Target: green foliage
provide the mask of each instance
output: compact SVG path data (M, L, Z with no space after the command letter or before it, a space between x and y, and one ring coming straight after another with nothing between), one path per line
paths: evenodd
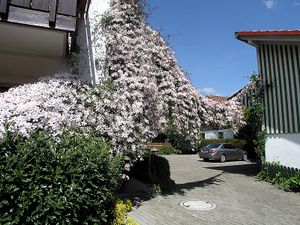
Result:
M179 154L182 152L180 151L175 148L171 146L164 146L158 149L158 154L161 155L166 155L175 154Z
M192 154L194 153L193 149L194 149L192 144L188 137L188 135L185 135L181 133L177 132L176 128L172 126L169 126L166 130L166 134L169 140L173 147L181 152L181 153L186 154Z
M152 183L156 185L157 189L159 185L159 188L162 194L168 193L172 192L175 186L175 182L170 178L170 169L169 165L168 160L162 157L154 155L150 155L150 158L149 156L145 157L143 161L137 161L133 166L131 169L131 176L137 179L147 183ZM149 165L150 162L150 167Z
M63 134L59 142L52 138L46 137L42 132L36 132L26 139L21 138L20 136L7 131L0 143L0 205L1 211L0 220L0 224L106 224L112 219L113 203L113 197L120 180L123 161L121 156L112 157L109 152L109 147L103 138L95 136L75 135Z
M252 95L250 99L251 103L249 107L245 110L244 114L246 125L241 128L238 133L237 138L246 140L247 144L245 146L245 151L246 149L250 157L258 157L262 160L264 159L265 151L265 146L266 136L265 131L262 130L263 120L263 115L264 111L262 98L263 94L263 90L260 79L258 75L254 74L251 78L252 82L255 82L256 92Z
M264 131L259 131L257 134L256 140L255 138L253 141L255 151L258 155L260 159L264 160L265 156L265 152L266 136L266 132Z
M234 145L239 148L244 149L245 145L246 145L246 141L245 140L237 139L203 139L199 145L197 147L198 152L201 148L206 146L212 143L229 143Z
M300 171L287 167L280 165L277 163L263 163L262 169L260 173L256 177L261 180L265 180L284 190L289 191L300 192Z

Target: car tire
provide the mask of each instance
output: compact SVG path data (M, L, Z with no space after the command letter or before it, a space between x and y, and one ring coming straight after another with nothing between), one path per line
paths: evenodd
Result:
M210 160L207 158L203 158L204 163L205 162L208 162Z
M223 153L220 157L220 162L224 163L226 161L226 157Z
M247 154L243 154L242 160L244 161L248 161L248 157Z

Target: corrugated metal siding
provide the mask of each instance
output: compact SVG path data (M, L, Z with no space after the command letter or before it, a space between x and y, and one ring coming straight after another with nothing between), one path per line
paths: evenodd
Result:
M265 127L268 134L285 133L300 133L300 108L299 110L300 102L300 63L299 59L300 51L300 47L295 45L273 45L265 44L258 47L258 54L259 66L265 88L264 91L264 107L265 105L264 117Z

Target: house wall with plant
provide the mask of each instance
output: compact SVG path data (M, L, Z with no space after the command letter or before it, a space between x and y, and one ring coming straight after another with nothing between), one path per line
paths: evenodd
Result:
M285 166L300 168L300 111L299 107L300 103L300 99L299 95L300 89L300 47L299 43L300 37L300 32L297 30L286 30L282 31L253 31L237 32L236 37L240 40L244 41L256 47L259 71L262 80L263 120L263 128L266 133L265 156L266 161L279 163Z
M280 164L291 167L300 168L300 109L299 111L300 99L299 95L300 89L300 49L299 45L290 42L282 43L271 43L258 45L257 51L259 62L260 72L262 76L264 88L264 125L267 134L266 147L266 160L270 162L280 162Z

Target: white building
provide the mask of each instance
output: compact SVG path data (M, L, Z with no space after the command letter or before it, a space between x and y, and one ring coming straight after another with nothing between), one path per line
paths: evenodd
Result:
M236 37L241 40L256 47L257 53L259 72L263 79L264 91L264 126L267 132L266 153L266 160L270 162L278 162L283 165L291 167L300 168L300 30L290 31L264 31L242 32L237 32Z
M204 139L210 139L208 140L215 139L230 139L234 138L234 132L232 130L228 129L223 129L219 130L209 130L200 132L202 133L203 140Z

